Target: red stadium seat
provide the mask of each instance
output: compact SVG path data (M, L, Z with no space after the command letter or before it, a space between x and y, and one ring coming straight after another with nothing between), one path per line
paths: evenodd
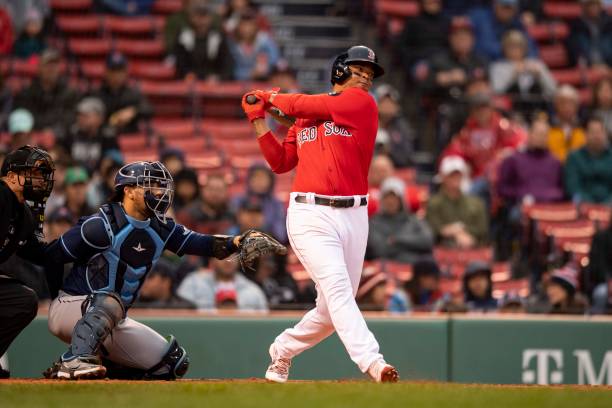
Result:
M54 133L50 131L39 131L41 132L36 132L32 134L32 141L35 146L40 146L48 149L52 148L55 144L56 137Z
M118 143L120 147L121 151L126 152L141 151L146 149L148 138L147 140L147 135L139 133L134 134L123 134L118 137Z
M235 169L239 171L249 169L253 164L262 162L263 160L260 154L235 154L230 150L223 150L228 158L230 165Z
M185 152L197 153L205 151L207 147L207 142L204 138L200 137L191 137L187 138L169 138L165 139L166 146L179 149Z
M104 77L105 71L105 64L101 59L96 61L84 61L79 64L80 69L85 76L90 79L100 80Z
M154 120L152 122L153 129L159 134L168 138L190 138L196 134L196 129L194 121L192 119L166 120Z
M71 38L68 42L68 46L71 53L79 57L91 57L104 58L111 52L112 46L111 41L107 39L95 38L97 39L79 39Z
M253 138L254 132L251 124L243 120L222 120L206 119L201 123L203 131L210 134L215 139L219 138L222 139L246 139Z
M109 15L104 18L104 29L112 35L120 37L125 36L143 36L152 35L155 31L155 27L153 19L146 17L128 17Z
M563 40L569 35L569 28L567 24L563 22L543 22L545 23L534 24L528 28L529 35L537 42L550 42L554 41Z
M245 140L235 141L237 140L232 140L214 139L214 145L222 151L225 152L226 156L231 159L234 158L239 158L242 156L257 156L262 161L261 152L259 146L256 140L251 139L250 141ZM237 167L245 167L241 165Z
M163 14L165 15L174 13L182 9L182 0L156 0L152 8L152 12L156 14Z
M551 73L552 75L559 84L569 84L573 86L577 87L585 83L586 79L585 75L580 69L574 68L567 69L562 69L552 70Z
M448 269L458 265L459 269L459 274L463 274L462 269L469 263L475 261L492 262L493 258L493 249L490 247L486 247L467 250L453 248L439 247L435 247L433 251L434 258L438 262L442 269Z
M126 56L134 58L159 58L163 56L165 51L163 43L161 39L140 40L130 39L121 39L116 41L115 47L116 45L117 50L125 54Z
M543 45L539 47L540 56L543 62L550 68L560 68L565 67L569 64L568 58L567 51L564 45L560 43L550 45Z
M183 81L169 81L165 82L153 81L143 81L140 82L140 88L143 94L147 96L154 108L156 118L181 117L190 110L192 105L191 98L190 85Z
M593 221L589 220L578 220L574 221L561 222L549 221L540 221L538 224L538 231L544 235L556 238L570 238L574 239L583 238L591 238L595 233L595 227Z
M568 2L548 1L544 3L543 8L544 14L549 17L555 19L573 19L579 17L581 14L581 5L576 1Z
M522 297L527 297L530 291L529 282L530 281L526 278L520 279L501 282L493 282L493 296L498 299L502 298L505 293L512 292L516 293Z
M585 203L580 205L580 214L586 218L594 222L598 229L602 229L608 226L610 222L612 209L610 206L602 204L593 204Z
M376 4L378 13L386 16L397 17L401 17L405 18L411 16L415 16L419 14L419 6L416 1L392 0L380 0L376 2Z
M93 0L51 0L50 3L51 8L56 12L80 12L89 11L92 6Z
M96 35L100 33L101 25L100 18L96 15L69 15L67 16L58 16L56 19L56 23L59 29L64 33L72 37L77 36Z
M129 64L129 68L130 74L139 79L150 80L165 81L172 80L175 76L175 70L173 66L162 63L151 62L141 63L135 62Z
M152 149L147 149L136 151L123 152L124 160L127 163L138 161L154 161L159 159L159 155L157 149L150 148Z
M525 206L522 210L524 215L530 219L537 221L551 221L556 222L573 221L578 218L578 210L574 203L568 202L567 203L545 204L536 204L529 206Z
M186 154L186 160L187 166L197 171L202 170L210 170L219 169L222 167L223 163L222 157L215 151L210 151L202 152L196 154L189 151Z

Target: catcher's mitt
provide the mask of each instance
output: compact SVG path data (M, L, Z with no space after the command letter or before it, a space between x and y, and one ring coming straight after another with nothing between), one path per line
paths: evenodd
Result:
M238 257L243 270L249 269L254 270L253 263L262 256L270 254L283 255L287 254L287 248L271 236L259 231L251 229L242 234L240 237L238 248Z

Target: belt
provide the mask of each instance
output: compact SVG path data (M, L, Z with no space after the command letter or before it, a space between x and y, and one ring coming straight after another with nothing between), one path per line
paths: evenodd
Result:
M329 198L318 196L314 196L314 203L318 205L322 205L337 208L349 208L354 206L355 202L355 198ZM307 199L305 195L296 195L295 201L299 203L308 203ZM367 205L367 201L366 197L361 197L361 200L359 206L363 206Z

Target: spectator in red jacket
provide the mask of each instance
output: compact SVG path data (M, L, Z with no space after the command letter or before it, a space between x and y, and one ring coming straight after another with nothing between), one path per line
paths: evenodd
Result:
M524 138L523 131L515 126L506 118L500 115L493 107L490 86L486 80L476 80L468 86L468 102L470 106L470 113L463 127L443 152L442 157L455 155L463 158L469 164L472 180L472 193L481 196L488 201L490 182L494 180L495 169L500 160L516 149L522 142Z
M12 49L13 43L13 31L11 19L9 13L2 7L0 7L0 56L9 55Z

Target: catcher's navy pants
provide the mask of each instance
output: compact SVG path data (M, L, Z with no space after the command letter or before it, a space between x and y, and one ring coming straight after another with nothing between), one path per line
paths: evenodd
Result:
M8 277L0 276L0 357L4 354L12 342L23 329L33 320L36 315L38 306L38 299L36 294L33 290L16 280Z

